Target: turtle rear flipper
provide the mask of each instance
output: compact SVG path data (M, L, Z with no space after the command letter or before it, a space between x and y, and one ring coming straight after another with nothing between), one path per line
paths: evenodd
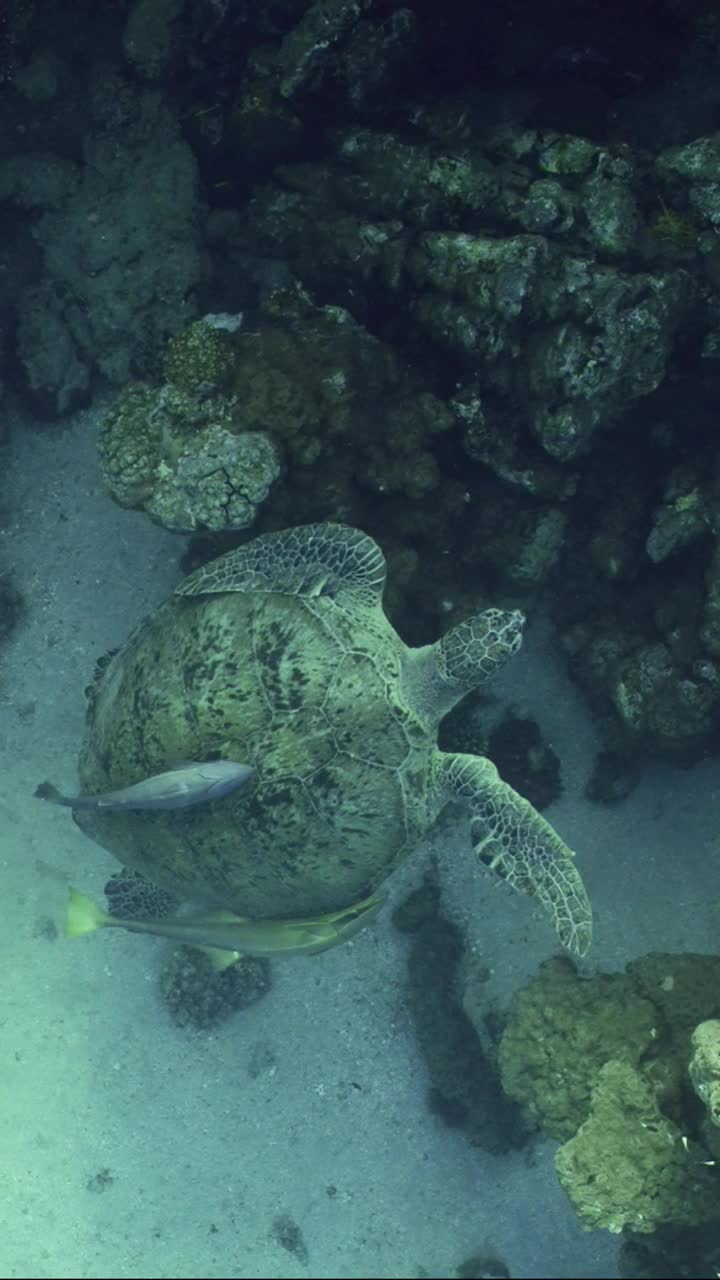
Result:
M439 754L440 779L448 798L462 801L470 811L471 837L476 853L485 867L520 892L537 898L550 915L563 945L576 954L584 956L590 947L592 932L592 910L582 879L573 862L573 854L549 824L528 802L501 779L494 765L484 757L460 754Z
M133 869L125 867L120 871L113 873L104 888L109 914L117 918L141 919L146 918L161 918L175 914L180 904L175 897Z
M337 597L338 593L348 593L354 606L374 607L380 605L385 579L385 559L380 549L371 537L356 529L339 524L323 523L265 534L194 571L178 585L174 594L188 596L227 592L265 592L310 597L324 595Z

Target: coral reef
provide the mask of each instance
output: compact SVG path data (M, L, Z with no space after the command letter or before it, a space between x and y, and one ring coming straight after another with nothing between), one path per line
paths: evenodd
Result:
M103 476L113 496L122 505L143 508L152 518L173 531L242 529L253 523L258 505L265 499L280 470L278 450L265 432L244 430L236 399L212 397L167 383L159 387L132 383L115 401L106 414L97 440ZM170 364L179 360L177 347ZM187 360L182 367L190 379Z
M102 459L121 502L151 488L152 517L179 531L221 534L333 517L366 528L390 549L392 607L420 643L490 596L531 605L548 586L574 678L592 705L605 750L635 761L651 753L686 763L718 750L720 585L714 420L720 350L719 139L709 65L718 52L717 23L689 7L639 0L620 48L595 6L526 5L509 41L501 5L468 13L460 0L445 15L427 5L378 9L359 0L278 0L255 8L216 1L142 0L99 7L78 0L76 23L64 23L55 5L11 0L0 28L0 72L6 127L0 151L0 199L5 240L0 336L10 356L6 380L44 417L63 415L107 388L131 398L135 386L173 388L165 429L174 440L151 477L140 423L133 457ZM241 338L207 325L208 311L246 316ZM195 447L181 446L184 397L210 403L186 423ZM268 449L243 433L269 436Z
M611 1059L600 1068L592 1091L589 1115L576 1133L557 1153L555 1163L558 1176L584 1226L619 1233L629 1227L640 1233L652 1233L662 1224L673 1222L695 1225L720 1218L717 1187L704 1179L699 1150L686 1148L682 1130L659 1108L657 1092L649 1081L626 1061Z
M718 1074L716 1016L719 1011L720 958L712 956L652 953L628 964L624 974L602 974L583 980L567 960L553 960L514 998L512 1015L501 1040L499 1058L503 1087L513 1099L524 1104L543 1130L563 1142L555 1160L558 1176L584 1226L618 1232L631 1229L644 1235L665 1224L696 1225L720 1219L720 1199L715 1171L720 1142L712 1111ZM697 1105L696 1091L711 1111L707 1121Z

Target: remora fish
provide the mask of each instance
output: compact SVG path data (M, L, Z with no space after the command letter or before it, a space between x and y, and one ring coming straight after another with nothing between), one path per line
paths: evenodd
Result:
M65 936L77 937L104 927L115 927L138 933L150 933L207 950L216 968L222 969L234 963L242 954L267 957L318 953L342 943L361 930L377 913L385 900L383 896L369 897L348 908L322 916L279 920L246 918L226 911L158 919L124 919L110 915L79 890L71 888L65 923Z
M36 797L75 809L94 809L111 811L135 809L146 810L178 809L218 799L245 783L256 772L251 766L223 760L204 762L189 762L117 790L93 795L64 796L49 782L42 782L34 793Z

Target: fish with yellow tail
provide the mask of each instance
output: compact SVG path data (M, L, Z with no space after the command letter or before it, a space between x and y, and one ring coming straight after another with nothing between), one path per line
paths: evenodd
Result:
M378 912L386 899L382 896L369 897L347 908L322 916L273 920L242 917L227 911L217 911L171 918L125 919L111 915L78 889L70 888L64 933L68 937L78 937L104 927L115 927L138 933L150 933L207 951L215 968L222 970L244 955L267 957L313 955L341 944L359 932Z
M218 799L245 784L255 773L253 766L225 760L215 760L204 762L188 762L130 785L109 792L72 796L63 795L51 782L42 782L33 794L38 798L77 810L101 810L106 811L179 809Z

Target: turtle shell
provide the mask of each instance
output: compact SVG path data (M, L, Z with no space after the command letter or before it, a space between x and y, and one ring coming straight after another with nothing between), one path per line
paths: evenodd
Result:
M74 818L86 832L126 864L183 899L258 917L303 915L340 909L363 897L382 880L428 826L428 774L436 745L435 734L401 699L400 670L405 647L380 608L337 609L325 599L251 591L171 599L159 608L98 673L90 698L79 770L83 792L92 793L124 786L188 760L231 759L255 766L251 782L221 799L182 810L109 812L77 811Z

